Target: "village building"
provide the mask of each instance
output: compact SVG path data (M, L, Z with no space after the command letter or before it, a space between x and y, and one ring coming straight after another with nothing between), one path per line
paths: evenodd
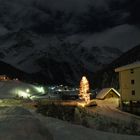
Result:
M115 72L119 72L119 82L121 97L121 105L122 109L133 112L140 112L140 108L139 110L140 104L140 62L136 62L125 66L120 67L115 69Z
M4 75L0 75L0 81L6 81L11 79L7 76L5 75Z
M102 100L106 99L115 98L120 98L120 95L118 91L117 91L113 88L105 88L100 91L99 92L96 97L96 99Z

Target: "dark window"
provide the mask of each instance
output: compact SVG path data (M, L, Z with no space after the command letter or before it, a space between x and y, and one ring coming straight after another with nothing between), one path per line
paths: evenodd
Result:
M132 75L134 73L134 69L132 69L130 71Z
M131 84L135 84L135 80L131 80Z
M135 90L132 90L132 95L135 95Z

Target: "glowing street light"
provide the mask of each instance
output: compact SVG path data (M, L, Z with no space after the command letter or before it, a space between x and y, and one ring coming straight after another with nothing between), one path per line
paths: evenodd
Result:
M26 89L26 92L29 93L30 91L30 89Z

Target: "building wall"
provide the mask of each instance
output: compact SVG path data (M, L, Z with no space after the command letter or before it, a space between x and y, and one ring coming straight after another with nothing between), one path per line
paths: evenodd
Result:
M10 80L8 79L10 78L5 75L0 75L0 81L6 80Z
M133 73L131 73L131 70L129 70L123 71L119 73L120 83L120 84L121 100L124 101L140 101L140 68L135 68L134 70L133 68ZM131 80L134 80L134 84L131 83ZM135 90L135 93L136 94L134 94L134 92ZM133 92L132 94L132 92L133 90Z
M113 92L115 91L111 91L105 96L106 100L108 98L120 98L116 95L117 94Z

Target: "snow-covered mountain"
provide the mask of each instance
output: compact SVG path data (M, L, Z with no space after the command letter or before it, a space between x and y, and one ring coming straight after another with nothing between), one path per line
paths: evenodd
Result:
M94 80L96 81L94 85L95 88L102 88L109 87L113 87L117 89L119 88L119 74L115 72L115 69L119 67L123 66L137 62L139 62L140 60L140 45L138 45L124 53L118 58L116 59L111 63L105 67L101 70L95 73L97 74L94 74Z
M57 36L50 36L46 37L39 36L30 32L22 31L18 31L20 32L15 32L11 34L8 34L2 37L1 41L0 39L1 46L0 48L1 58L4 62L9 63L18 68L29 73L41 72L43 75L47 75L47 78L52 81L58 78L59 80L59 77L61 81L61 78L66 79L71 81L71 77L75 79L78 79L79 75L82 76L86 71L91 72L95 71L99 69L104 65L107 64L116 58L122 53L119 49L112 48L107 46L99 47L95 46L89 47L82 45L82 43L77 40L75 43L72 42L68 39L60 40L62 39Z
M29 73L37 73L47 79L46 82L67 83L72 83L75 81L79 81L81 76L84 74L90 74L100 69L105 65L108 64L121 55L123 51L125 51L140 43L139 37L140 35L140 29L136 26L127 24L126 20L130 14L127 8L123 7L125 1L119 1L123 8L120 6L113 8L111 1L107 0L101 0L97 2L97 0L89 1L87 2L83 0L80 3L79 0L68 1L64 0L64 3L59 4L55 1L45 0L40 1L36 0L0 0L0 60L12 65L19 69ZM80 6L79 11L77 11L77 5Z

